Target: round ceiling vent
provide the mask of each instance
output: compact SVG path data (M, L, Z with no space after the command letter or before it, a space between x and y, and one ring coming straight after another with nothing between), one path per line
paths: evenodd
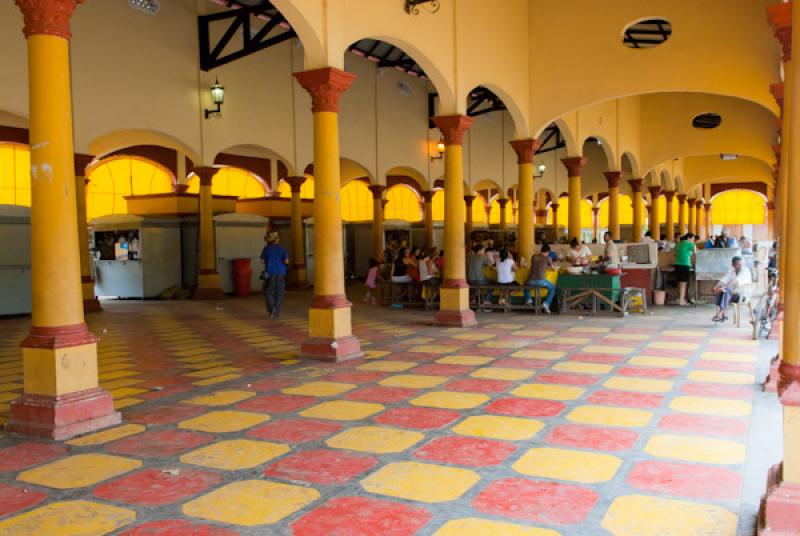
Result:
M717 128L721 123L721 115L714 113L706 113L695 116L692 121L692 127L700 129L710 129Z
M664 19L647 19L633 23L626 27L623 34L623 44L630 48L638 49L653 48L659 46L669 39L672 33L672 27L670 22Z

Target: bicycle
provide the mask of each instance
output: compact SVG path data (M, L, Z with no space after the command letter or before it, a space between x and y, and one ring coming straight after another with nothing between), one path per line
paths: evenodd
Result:
M763 295L754 311L754 320L752 321L753 329L753 339L768 338L771 332L773 323L777 317L778 313L777 300L778 302L778 289L777 287L778 273L776 268L769 268L768 271L769 278L767 292Z

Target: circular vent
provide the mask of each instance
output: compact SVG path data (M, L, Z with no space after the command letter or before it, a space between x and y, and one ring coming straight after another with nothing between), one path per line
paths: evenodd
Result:
M648 19L642 21L636 22L630 25L625 29L623 37L623 44L628 47L636 49L653 48L659 46L669 39L672 33L672 27L670 22L664 19Z
M718 127L721 123L721 115L714 113L706 113L695 116L692 121L692 125L694 128L705 129L712 129Z

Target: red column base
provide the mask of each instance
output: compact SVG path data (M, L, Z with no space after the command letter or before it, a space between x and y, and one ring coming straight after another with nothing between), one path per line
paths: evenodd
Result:
M461 311L441 310L440 309L434 318L434 324L438 326L459 327L470 327L478 325L474 311L470 310Z
M762 498L758 522L757 533L761 535L782 536L796 535L800 529L800 485L787 483L782 481L782 463L774 466L769 470L766 495Z
M310 338L303 342L300 351L300 356L306 358L327 362L341 362L363 357L364 353L361 349L359 340L353 335L336 339L330 338Z
M63 440L121 423L121 414L115 410L113 399L110 393L99 388L88 390L55 397L40 395L24 394L11 403L9 421L5 428L13 433L31 437L58 440Z
M83 302L84 313L91 313L102 312L102 306L97 298L90 299L84 299Z
M193 299L198 300L219 300L224 299L225 295L223 290L219 288L199 288L199 287L194 290Z
M779 378L780 378L779 367L781 362L780 355L775 355L770 362L770 367L769 372L762 386L763 391L777 393Z

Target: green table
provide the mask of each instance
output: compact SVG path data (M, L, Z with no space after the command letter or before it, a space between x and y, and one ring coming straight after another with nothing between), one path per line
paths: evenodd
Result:
M578 275L566 273L559 274L557 286L558 291L558 296L561 297L561 290L566 289L572 289L571 295L576 295L580 290L593 289L599 289L605 291L600 293L607 299L615 303L619 302L621 284L619 275L611 275L603 273L599 274L584 274Z

